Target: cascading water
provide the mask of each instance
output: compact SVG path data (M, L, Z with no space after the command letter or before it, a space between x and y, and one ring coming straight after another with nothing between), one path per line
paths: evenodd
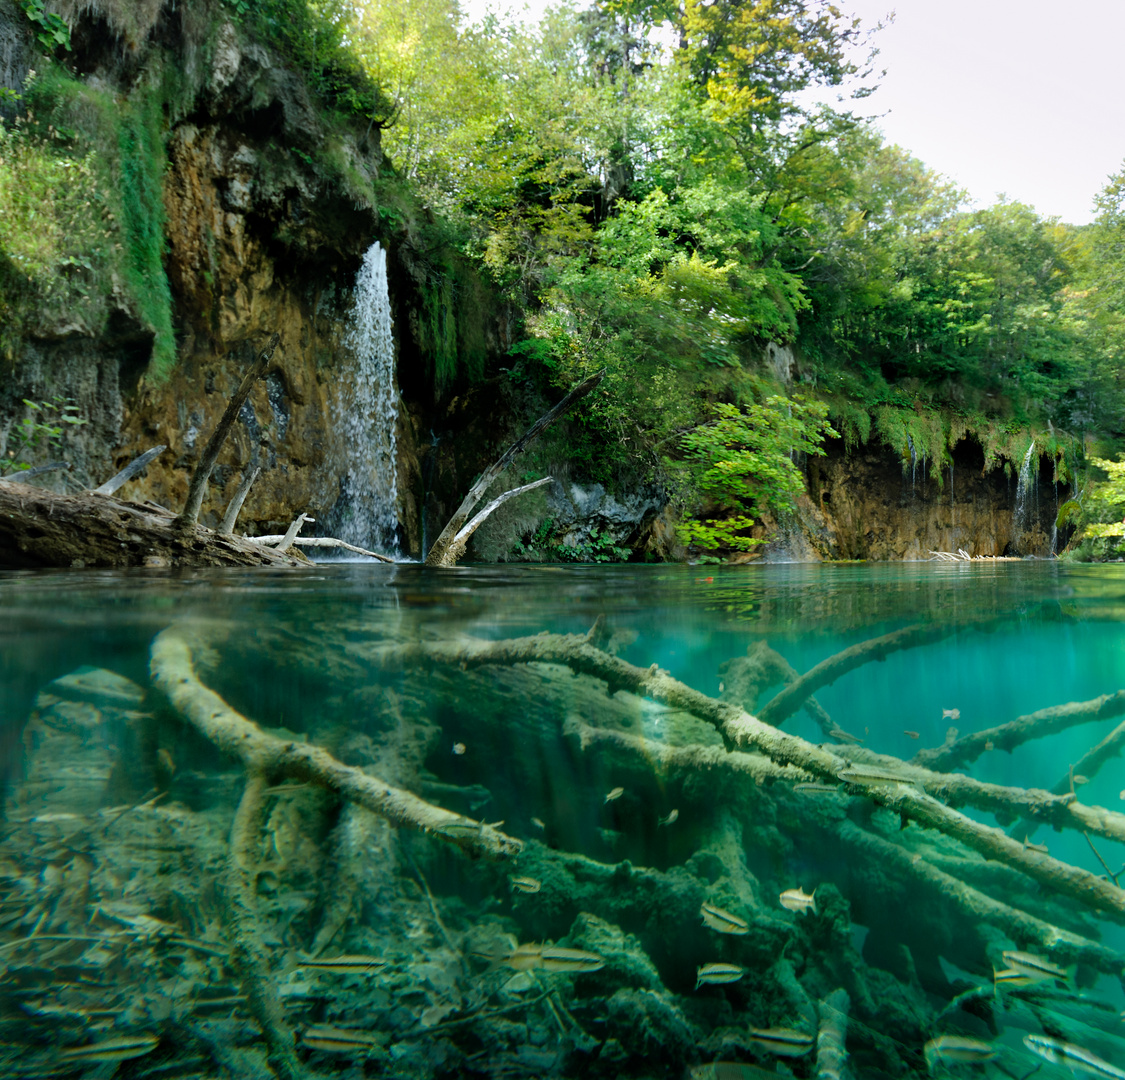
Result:
M1019 542L1030 524L1031 498L1034 482L1032 467L1035 444L1034 439L1028 448L1020 468L1017 484L1015 506L1013 514L1013 536L1014 546L1019 550Z
M355 354L356 364L353 377L345 382L339 395L343 447L342 494L334 515L334 532L340 538L354 544L382 552L397 551L397 499L396 454L397 398L394 382L394 345L388 286L386 253L377 241L368 250L357 278L354 311L345 341Z

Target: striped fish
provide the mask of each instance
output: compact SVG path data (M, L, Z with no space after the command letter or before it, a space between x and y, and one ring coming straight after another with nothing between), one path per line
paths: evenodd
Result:
M815 1036L790 1028L780 1027L763 1029L749 1028L748 1035L751 1040L777 1056L790 1057L802 1056L811 1051L815 1044Z
M342 955L334 957L311 959L301 961L297 966L309 970L342 974L369 974L386 966L386 961L372 956L360 955Z
M59 1055L62 1060L73 1063L91 1063L120 1062L148 1054L159 1044L159 1038L151 1035L135 1035L113 1038L84 1046L72 1047L61 1050Z
M837 772L837 778L846 783L854 782L865 783L897 783L913 785L914 781L909 777L873 766L854 764Z
M1064 969L1041 956L1024 952L1009 950L1002 953L1003 958L1010 968L1018 971L1034 979L1041 980L1056 979L1066 982L1071 982L1074 974L1074 967Z
M995 988L1022 987L1040 981L1036 978L1014 968L999 970L994 967L994 984Z
M541 950L541 967L548 972L595 971L605 967L605 959L596 953L574 949L562 948L550 946Z
M1107 1062L1080 1046L1047 1036L1028 1034L1023 1039L1024 1044L1032 1051L1050 1062L1068 1067L1072 1072L1079 1072L1112 1080L1125 1080L1125 1071Z
M926 1042L922 1052L928 1068L932 1073L935 1062L958 1063L977 1063L989 1061L997 1056L997 1052L991 1044L977 1039L953 1035L942 1035Z
M382 1045L386 1040L386 1036L366 1031L336 1027L329 1025L317 1025L307 1028L301 1035L302 1044L312 1049L330 1053L368 1053Z
M743 977L744 969L738 965L727 963L708 963L697 968L697 981L695 989L705 984L724 984L738 981Z
M718 932L737 935L743 935L748 933L748 923L734 914L712 904L705 902L701 905L700 912L704 925Z
M838 785L834 785L815 782L802 782L794 785L794 791L806 794L822 795L835 793L841 790Z
M512 876L510 880L513 887L520 892L531 894L539 892L541 888L541 882L537 879L527 876Z

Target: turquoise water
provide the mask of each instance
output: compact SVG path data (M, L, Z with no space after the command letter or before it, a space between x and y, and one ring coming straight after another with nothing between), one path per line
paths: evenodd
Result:
M1041 855L1113 881L1125 860L1112 814L1090 836L960 804L970 821L1012 830L1019 856L988 859L940 829L904 813L896 784L842 784L811 795L761 757L731 756L715 717L762 710L783 684L846 649L915 625L941 629L927 641L862 664L815 690L820 719L799 709L780 730L862 762L899 758L1051 706L1087 701L1125 689L1125 567L1040 564L694 567L472 567L435 573L416 566L321 565L308 572L0 574L0 768L5 826L0 848L0 1075L515 1077L801 1076L1070 1075L1071 1068L1125 1070L1122 911L1111 884L1093 903L1023 871ZM1012 789L1066 787L1069 769L1125 718L1124 711L958 765L970 778ZM260 815L247 810L245 761L216 749L208 717L231 718L208 689L270 739ZM394 791L372 813L296 761L313 747ZM1112 755L1073 788L1080 804L1125 811L1122 759ZM1075 971L1064 979L992 984L1014 950ZM156 637L190 657L191 675L172 674ZM816 897L816 911L787 910L781 894L799 888ZM652 664L669 676L654 699L641 684ZM734 918L723 933L701 917L705 903Z

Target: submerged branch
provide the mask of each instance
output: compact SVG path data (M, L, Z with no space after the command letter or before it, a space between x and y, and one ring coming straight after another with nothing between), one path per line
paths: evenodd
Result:
M398 826L413 826L432 833L468 851L494 857L512 856L520 852L521 842L484 823L477 822L428 803L409 792L393 787L357 768L344 765L321 747L270 736L200 682L193 667L192 646L179 628L171 627L158 634L151 645L151 673L155 686L165 694L175 711L221 751L239 759L249 772L310 781L368 808Z
M1125 714L1125 689L1111 695L1103 695L1090 701L1070 703L1038 710L1009 722L966 735L942 746L921 751L913 758L913 763L934 770L945 770L970 764L986 751L993 749L1011 751L1026 741L1051 735L1075 726Z

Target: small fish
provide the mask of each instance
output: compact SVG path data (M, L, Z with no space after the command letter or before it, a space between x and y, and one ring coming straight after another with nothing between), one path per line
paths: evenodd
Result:
M538 830L545 831L546 827L545 823L539 817L532 817L530 820L530 824Z
M1028 1034L1023 1039L1024 1044L1035 1053L1051 1062L1068 1067L1073 1072L1082 1072L1090 1075L1119 1080L1125 1080L1125 1072L1095 1055L1083 1047L1044 1035Z
M984 747L985 751L991 751L995 749L994 743L990 740L985 742Z
M904 730L903 734L912 740L916 740L920 739L920 733L916 731L908 730Z
M783 891L779 897L780 904L788 910L799 913L811 910L814 914L818 914L815 899L815 888L812 894L804 894L799 887Z
M460 756L465 754L467 749L465 744L461 742L454 742L452 745L452 753L455 755Z
M114 1038L82 1046L66 1048L60 1051L60 1057L67 1062L119 1062L149 1054L158 1044L160 1039L151 1035L137 1035Z
M614 788L606 794L604 802L607 803L617 800L624 794L624 788L619 786Z
M953 1035L943 1035L927 1041L923 1048L923 1055L929 1070L933 1072L935 1062L962 1063L976 1063L989 1061L997 1056L997 1052L991 1044L977 1039Z
M734 1062L720 1062L690 1066L688 1073L690 1080L777 1080L777 1074L754 1065Z
M543 946L529 943L516 946L512 952L498 962L504 966L510 967L518 971L536 970L542 967L542 952Z
M776 1055L786 1057L798 1057L808 1053L815 1046L815 1036L794 1029L782 1027L762 1029L748 1028L748 1035L750 1039Z
M742 978L745 969L738 965L727 963L708 963L697 968L697 981L695 989L705 984L723 984L735 982Z
M1040 844L1029 841L1028 837L1025 834L1025 839L1023 843L1023 849L1028 850L1043 854L1048 854L1048 847L1044 844Z
M363 1053L372 1051L386 1041L385 1036L367 1031L335 1027L330 1025L313 1025L301 1033L302 1044L312 1049L330 1053Z
M1014 968L999 970L994 967L994 986L998 989L1002 987L1020 987L1035 983L1037 979Z
M960 718L960 711L957 707L952 709L943 709L942 714L942 718L943 720L947 719L956 720Z
M841 742L853 744L862 744L864 740L844 730L837 726L833 726L827 733L829 737Z
M369 974L386 967L386 961L373 956L348 954L333 957L310 959L299 962L297 966L309 970L341 974Z
M841 790L838 785L834 785L815 782L803 782L795 785L793 791L809 794L830 794L835 793Z
M173 776L176 771L176 766L173 758L170 752L165 748L161 747L157 752L157 761L165 773L169 776Z
M547 972L594 971L599 970L605 966L605 959L598 954L582 950L555 947L551 946L541 949L541 967Z
M678 809L672 809L668 815L664 818L659 818L657 822L657 826L669 826L678 820L679 814Z
M1072 782L1075 787L1082 786L1089 783L1088 778L1080 774L1075 774L1072 778Z
M748 923L737 916L717 906L704 902L701 906L700 912L704 925L721 933L743 935L748 933Z
M69 812L48 812L34 816L29 820L33 823L60 823L81 820L79 815Z
M837 777L846 783L857 781L861 783L898 783L910 785L914 783L910 778L878 767L859 764L854 764L836 773Z
M514 876L510 878L512 886L520 892L529 894L539 892L541 888L541 882L537 879L527 876Z
M1009 950L1002 953L1003 958L1009 967L1038 980L1056 979L1066 982L1072 981L1074 968L1064 969L1044 957L1038 955L1020 951Z

